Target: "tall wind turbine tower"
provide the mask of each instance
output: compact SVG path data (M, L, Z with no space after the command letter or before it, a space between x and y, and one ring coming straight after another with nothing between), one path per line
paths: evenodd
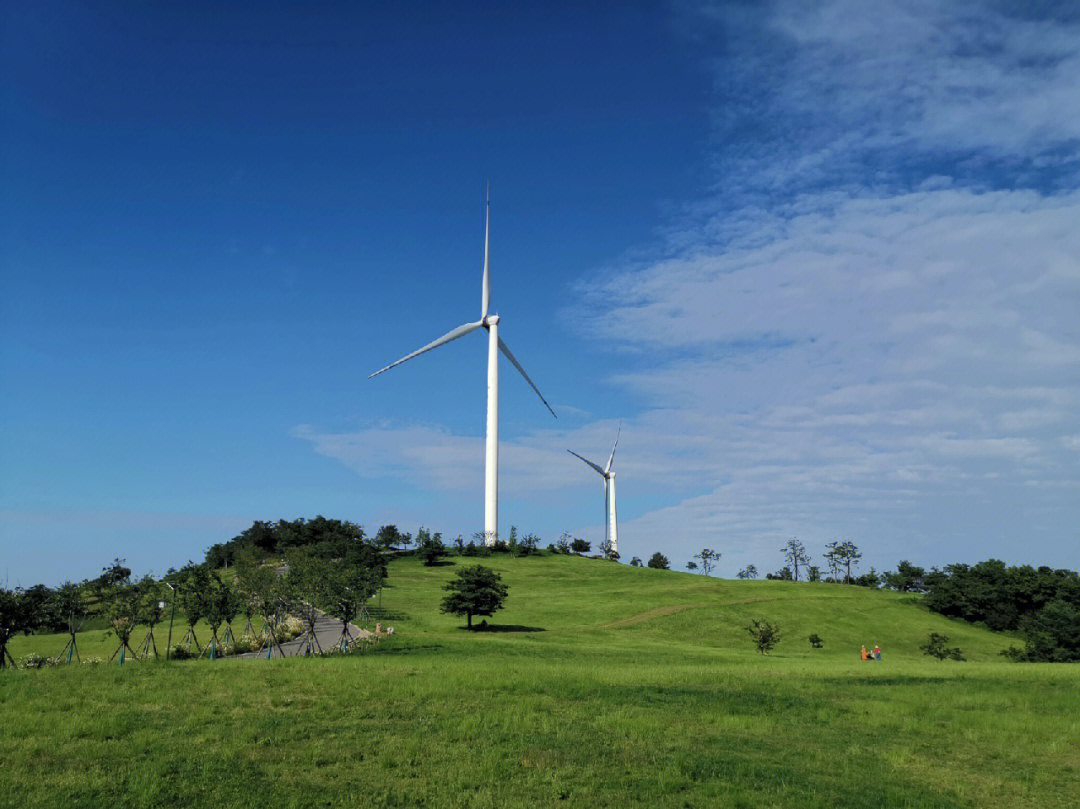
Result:
M617 512L615 494L615 473L611 471L614 456L621 432L621 426L610 454L606 467L602 468L598 465L571 450L566 450L582 461L602 476L604 480L605 502L605 538L610 541L612 550L617 553L618 545Z
M505 343L498 335L499 315L489 315L490 291L489 247L490 198L489 192L486 198L485 213L484 260L482 290L482 315L480 320L463 324L425 346L370 375L369 379L397 365L481 328L488 331L487 400L487 411L485 457L485 543L492 546L498 536L498 352L502 352L523 377L555 418L555 413Z

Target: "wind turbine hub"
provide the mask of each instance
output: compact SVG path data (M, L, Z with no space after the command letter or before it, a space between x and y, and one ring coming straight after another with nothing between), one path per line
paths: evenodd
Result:
M500 317L497 315L484 316L482 323L486 327L492 325L498 325Z

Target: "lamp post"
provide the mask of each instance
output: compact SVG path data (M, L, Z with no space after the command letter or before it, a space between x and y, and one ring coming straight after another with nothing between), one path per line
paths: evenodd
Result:
M175 614L176 589L170 582L163 582L169 587L172 592L171 600L172 604L169 629L166 652L166 661L170 660L171 650L171 642L173 627L173 621Z

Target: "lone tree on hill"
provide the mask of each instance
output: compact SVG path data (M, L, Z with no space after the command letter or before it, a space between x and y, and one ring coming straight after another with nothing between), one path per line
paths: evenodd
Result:
M570 549L576 554L584 554L589 552L592 544L580 538L574 538L570 544Z
M737 573L737 578L745 580L746 579L756 579L759 574L755 565L749 564Z
M467 628L472 629L472 615L489 616L503 607L508 591L507 586L503 584L498 573L480 565L475 565L457 571L454 577L442 588L448 592L441 604L441 612L467 616Z
M800 565L804 567L809 565L810 558L803 543L796 538L791 538L781 549L785 560L791 568L793 572L793 580L799 581Z
M692 572L698 569L697 563L692 560L687 563L687 570Z
M781 635L777 625L767 621L752 620L745 628L752 637L759 651L763 655L767 655L780 639Z
M700 561L703 575L708 576L722 555L713 549L705 548L693 558Z
M666 556L659 552L655 552L649 559L646 566L653 569L670 570L670 561Z

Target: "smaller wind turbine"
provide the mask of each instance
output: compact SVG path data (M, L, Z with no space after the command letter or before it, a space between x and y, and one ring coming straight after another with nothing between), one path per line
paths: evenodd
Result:
M598 465L569 449L567 451L585 463L604 478L605 502L605 537L610 543L613 552L618 552L618 540L617 515L615 493L615 473L611 471L614 456L621 432L621 425L611 452L606 467L602 468Z

